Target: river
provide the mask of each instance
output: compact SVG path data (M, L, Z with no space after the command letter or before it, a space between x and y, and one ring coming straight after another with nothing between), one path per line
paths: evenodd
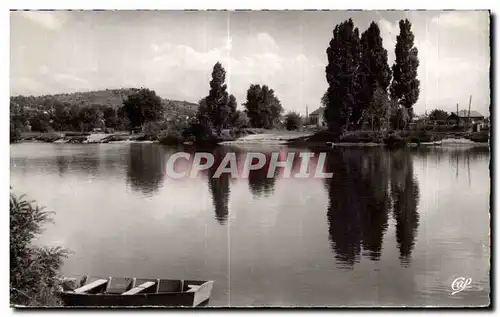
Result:
M427 148L390 151L379 148L337 148L327 153L325 170L334 174L331 179L267 177L259 171L252 171L247 179L231 178L227 175L217 179L211 177L213 171L209 170L195 178L174 179L166 176L166 162L171 154L182 149L169 148L156 144L52 144L24 143L10 146L10 165L11 185L15 193L23 193L54 212L54 224L48 224L38 242L47 245L62 245L73 252L63 265L63 274L71 275L121 276L216 280L210 305L219 306L461 306L489 304L490 219L490 154L487 148ZM237 153L238 161L247 151L272 152L307 151L282 147L237 148L227 146L209 150L220 156L229 151ZM452 295L452 282L459 277L472 278L469 288Z

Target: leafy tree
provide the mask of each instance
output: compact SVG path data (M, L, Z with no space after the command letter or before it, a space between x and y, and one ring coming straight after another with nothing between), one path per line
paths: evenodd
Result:
M194 119L189 123L188 132L189 135L195 138L196 141L201 142L212 140L213 136L207 104L206 97L201 99L198 103L198 110Z
M103 106L102 111L102 116L106 127L109 128L117 129L119 126L119 118L116 109L110 106Z
M377 85L365 112L366 120L370 125L373 130L387 129L390 123L390 113L391 115L390 102L388 96L387 90L382 89L381 87Z
M358 104L361 106L356 108L358 112L364 110L366 117L373 127L380 129L386 121L384 117L388 111L388 95L387 90L391 80L392 73L388 63L388 55L386 50L383 46L383 42L378 25L373 21L367 30L361 36L361 58L359 70L359 81L360 87L358 97ZM361 117L359 113L356 113L355 118ZM359 123L354 126L359 127Z
M79 121L84 131L88 132L95 128L100 127L102 127L102 113L95 107L90 106L86 106L82 108L81 107L79 114Z
M448 112L445 111L440 109L435 109L430 112L429 117L430 120L447 120L448 116Z
M72 119L70 110L71 106L69 103L64 103L52 100L48 100L47 105L51 104L49 110L52 114L52 123L54 130L59 131L71 130L72 127L71 120Z
M212 79L210 82L210 89L209 94L206 98L207 111L210 122L211 128L214 128L219 135L221 130L229 121L231 111L228 104L229 98L228 100L227 86L225 83L225 76L226 72L219 61L213 66Z
M327 105L325 111L325 118L330 131L340 133L344 133L348 128L351 122L357 123L361 115L361 111L356 107L360 106L356 99L358 91L358 69L360 61L360 54L359 33L358 28L355 28L351 18L335 27L331 41L326 51L328 59L328 64L325 69L326 73L326 78L329 86L327 91L328 99Z
M132 128L135 127L142 127L147 122L157 121L163 117L164 110L161 102L161 98L157 96L155 91L146 88L142 88L126 98L123 103L124 110L130 122Z
M235 126L238 118L237 106L237 102L235 96L231 94L229 97L228 105L229 113L228 121L226 124L226 128L229 128Z
M328 105L328 91L326 91L323 95L321 99L321 104L324 108L325 107Z
M27 201L24 196L18 197L11 192L10 197L10 300L12 304L20 305L39 306L46 306L61 305L57 294L60 281L59 270L62 264L63 258L67 257L67 251L59 247L46 248L33 245L33 241L42 230L42 225L50 220L50 214L43 209L37 206L32 202Z
M10 104L10 142L15 142L21 138L21 133L26 129L27 115L24 109L24 107L12 102Z
M405 127L406 123L410 120L410 115L407 108L403 107L400 106L395 100L391 100L390 108L391 110L390 118L390 122L392 129L399 130Z
M408 115L408 120L412 120L413 112L412 106L418 101L420 90L420 82L417 78L417 70L419 65L418 50L414 45L414 35L411 29L411 24L408 19L399 21L400 34L398 35L395 50L396 59L392 68L393 72L393 81L390 90L391 94L391 98L397 101L399 105L406 108Z
M30 117L29 121L31 128L32 131L42 132L46 132L49 130L50 124L50 117L42 111L37 111Z
M283 111L281 104L278 98L274 95L274 91L266 85L263 86L251 84L247 92L247 100L244 106L246 110L245 111L250 121L250 126L258 128L271 128L278 124L281 115Z
M302 123L302 120L301 115L295 112L288 112L285 116L285 126L287 130L295 130L299 129Z
M69 125L71 129L71 130L78 131L83 131L84 129L82 121L81 123L81 118L80 114L81 110L79 106L77 105L71 105L69 109Z
M246 112L238 110L236 112L234 121L233 125L234 127L239 129L246 128L250 127L250 123L247 115Z

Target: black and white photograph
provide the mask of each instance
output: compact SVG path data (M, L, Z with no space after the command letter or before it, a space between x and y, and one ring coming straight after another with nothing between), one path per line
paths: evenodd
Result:
M9 14L9 110L10 264L10 307L125 308L341 308L462 307L491 308L492 118L492 12L485 10L13 10Z

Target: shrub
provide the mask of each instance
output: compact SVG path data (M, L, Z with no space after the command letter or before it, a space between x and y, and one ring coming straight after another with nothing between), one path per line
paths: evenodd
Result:
M11 192L10 197L10 298L11 304L17 305L40 306L55 306L61 304L58 294L59 288L61 284L61 279L59 275L59 270L63 262L63 258L67 257L67 251L60 247L40 247L32 245L32 241L42 230L42 225L50 220L49 215L44 209L37 206L32 202L25 200L24 195L18 197Z
M389 148L398 148L405 147L407 144L407 139L399 134L393 133L391 134L389 134L384 140L385 145Z
M162 131L159 136L158 139L161 144L168 145L175 145L182 144L184 139L181 132L177 130L173 129L168 129L170 130Z
M484 131L480 132L475 132L470 134L467 138L475 142L488 142L489 140L489 131Z
M301 124L301 120L302 120L299 114L295 112L290 112L286 114L285 119L285 126L287 130L296 130L300 128Z
M144 136L144 140L157 140L159 135L161 131L160 125L158 123L154 122L148 122L144 124L143 130Z
M87 132L73 132L69 131L71 132L67 132L64 134L66 137L83 136L88 136L91 134Z
M340 138L340 142L353 143L382 143L385 137L385 133L381 131L356 131L352 132L348 132L342 136Z

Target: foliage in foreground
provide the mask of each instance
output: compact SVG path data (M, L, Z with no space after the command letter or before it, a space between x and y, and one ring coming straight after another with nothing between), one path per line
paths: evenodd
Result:
M41 306L56 306L61 304L58 294L61 281L59 271L64 259L67 255L67 251L60 247L38 247L31 243L42 230L42 225L50 221L50 213L41 208L34 203L26 200L24 195L18 197L11 192L10 197L10 301L12 305Z

